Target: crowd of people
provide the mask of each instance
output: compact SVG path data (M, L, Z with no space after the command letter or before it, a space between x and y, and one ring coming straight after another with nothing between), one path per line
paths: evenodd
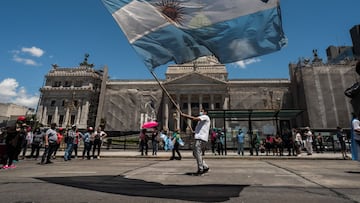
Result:
M78 155L83 159L100 159L101 145L102 147L103 140L107 135L100 126L95 130L90 126L85 133L79 131L76 125L72 125L68 130L61 127L58 128L55 123L51 124L49 129L37 127L33 129L28 125L26 123L25 117L19 117L14 125L6 128L1 128L1 133L5 140L4 140L6 147L0 160L3 162L1 168L4 169L9 169L16 168L15 163L23 159L29 159L40 160L39 164L52 164L52 159L56 159L56 154L60 149L64 149L64 155L63 157L64 161L69 161L73 158L77 159ZM84 145L82 153L78 151L80 143ZM30 150L30 155L26 155L29 148Z
M265 134L261 139L258 133L253 133L250 135L248 135L249 143L249 147L250 155L254 155L255 150L256 155L263 154L267 156L271 155L276 156L301 156L304 154L311 156L314 152L319 153L323 153L326 149L324 138L321 132L314 133L308 126L303 129L299 129L285 130L283 134ZM342 155L343 159L350 159L346 152L351 150L347 148L346 142L348 142L348 138L341 127L337 127L336 138L337 136L337 141L334 141L335 145L339 145ZM242 129L240 129L235 139L237 140L237 153L240 155L244 155L245 134Z
M19 117L15 124L11 127L1 129L1 137L5 137L6 149L6 158L2 160L2 169L9 169L16 168L14 162L18 162L21 159L37 159L41 158L40 164L52 164L51 160L56 158L56 154L60 147L64 149L63 161L69 161L73 158L78 158L78 151L80 143L83 143L82 159L100 159L101 148L103 141L108 135L99 126L95 131L91 126L83 133L79 131L76 125L72 125L70 129L58 128L53 122L48 130L37 127L33 129L25 123L25 117ZM291 156L301 156L304 151L309 156L314 153L314 149L318 153L323 153L325 149L324 139L320 132L316 134L308 127L301 129L284 130L283 134L266 134L262 139L258 133L247 132L240 128L235 138L237 145L237 155L245 155L244 149L246 138L248 138L250 155L258 155L264 153L265 155L282 156L286 155ZM216 155L224 155L225 145L226 140L224 131L221 129L210 129L210 119L207 115L207 111L202 109L199 116L195 117L180 112L182 117L198 122L193 133L194 138L193 151L193 155L196 160L198 170L194 175L201 175L209 171L209 167L205 162L203 158L206 149L207 143L210 139L212 153ZM156 126L149 131L146 129L142 129L139 136L139 150L143 156L148 154L148 143L151 139L152 151L152 155L156 156L160 145L167 151L171 151L170 160L181 160L180 146L184 145L178 129L173 132L159 131ZM351 159L347 154L347 147L346 142L351 139L352 160L359 160L360 144L360 121L355 115L351 123L351 138L348 138L341 127L337 127L336 136L341 152L343 159ZM30 155L26 156L29 147L31 150ZM40 150L44 148L42 156Z

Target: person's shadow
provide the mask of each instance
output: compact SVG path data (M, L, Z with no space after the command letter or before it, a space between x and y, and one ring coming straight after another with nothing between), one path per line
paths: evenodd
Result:
M356 174L360 174L360 171L344 171L347 173Z
M247 185L237 185L217 184L195 185L164 185L160 183L152 182L147 182L142 180L125 178L124 176L74 176L72 177L38 177L37 179L51 183L74 187L84 189L92 190L109 193L133 196L153 197L157 198L172 199L203 202L220 202L229 200L232 197L239 197L240 193ZM207 178L205 177L193 177L196 178Z

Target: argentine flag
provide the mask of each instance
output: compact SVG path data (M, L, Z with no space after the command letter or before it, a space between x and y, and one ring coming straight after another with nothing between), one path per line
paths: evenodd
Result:
M143 59L146 66L151 69L167 63L171 61L180 64L191 61L199 57L213 55L222 63L230 63L270 53L281 49L286 43L286 38L283 32L280 11L279 0L102 0L104 4L118 24L137 53Z

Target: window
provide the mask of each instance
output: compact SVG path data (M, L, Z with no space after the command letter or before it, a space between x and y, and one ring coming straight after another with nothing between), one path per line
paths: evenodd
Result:
M56 102L56 100L52 100L50 106L55 106Z
M61 81L55 81L53 85L53 87L60 87L61 85Z
M196 107L197 109L199 107L199 103L191 103L191 107L194 108Z
M70 87L71 86L71 82L67 81L65 81L64 87Z
M70 121L71 125L75 124L75 115L71 115L71 120Z
M216 103L215 105L215 109L220 109L220 103Z
M75 82L74 86L77 87L81 87L82 85L82 81L75 81Z
M74 100L74 105L76 108L79 104L78 100Z
M52 115L48 115L47 122L47 123L49 126L52 122Z
M204 109L209 109L209 103L203 103L202 106Z
M64 115L60 115L59 118L59 126L63 126L62 125L64 121Z

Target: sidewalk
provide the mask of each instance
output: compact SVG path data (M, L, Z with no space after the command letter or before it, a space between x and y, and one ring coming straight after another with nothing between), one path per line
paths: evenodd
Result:
M259 156L250 156L250 152L246 151L244 156L239 155L232 150L228 150L226 155L214 155L210 152L205 153L204 159L295 159L302 160L300 159L313 160L343 160L341 153L339 152L333 153L335 152L314 153L311 155L307 155L306 152L303 152L300 157L294 156L287 156L286 152L284 156L273 156L271 155L267 156L264 154L259 154ZM102 149L100 154L102 158L141 158L162 159L166 159L170 158L172 151L159 151L156 156L153 156L151 150L148 151L148 155L141 156L140 152L134 150L112 149L108 150L106 149ZM180 150L183 159L193 158L192 151L190 150ZM64 151L57 151L57 157L63 157ZM78 153L78 157L81 157L82 153L82 149ZM351 157L350 153L347 155Z

